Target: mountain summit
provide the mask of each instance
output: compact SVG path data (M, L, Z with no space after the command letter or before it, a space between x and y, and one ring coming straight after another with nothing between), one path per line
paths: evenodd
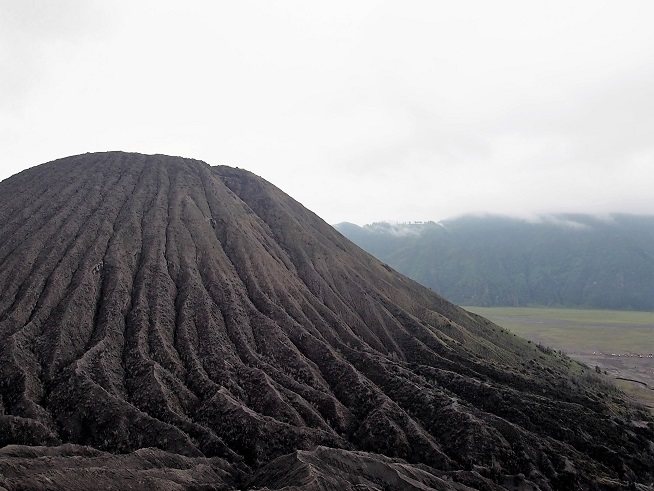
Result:
M0 488L13 489L101 489L128 480L135 489L225 489L480 489L624 489L654 481L654 422L643 412L630 406L593 371L545 348L532 345L484 319L467 312L382 264L271 184L247 171L176 157L110 152L69 157L29 169L0 183L0 446Z

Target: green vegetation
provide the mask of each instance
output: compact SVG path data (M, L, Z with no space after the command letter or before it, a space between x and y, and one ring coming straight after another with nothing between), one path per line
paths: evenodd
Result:
M617 215L601 218L583 215L557 215L529 221L493 216L468 216L436 223L432 222L398 224L378 223L361 227L350 224L340 224L336 228L358 245L400 272L425 285L457 304L481 306L539 306L643 311L654 311L654 216Z
M644 312L576 309L530 308L496 307L490 308L478 307L465 307L466 309L489 319L497 324L543 348L559 350L596 371L610 376L616 386L636 402L648 408L654 415L654 358L648 358L649 354L654 353L654 312Z
M644 388L637 384L622 380L616 380L616 386L633 399L651 409L652 414L654 414L654 394L654 390Z
M637 353L654 353L654 312L644 312L578 309L502 307L487 308L471 306L465 308L470 311L479 314L508 329L517 335L538 343L568 352Z

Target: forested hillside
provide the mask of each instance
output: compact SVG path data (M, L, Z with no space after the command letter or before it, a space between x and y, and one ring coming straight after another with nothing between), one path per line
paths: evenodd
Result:
M420 222L400 224L378 223L361 227L346 222L335 227L348 238L394 268L429 287L458 304L484 306L521 306L530 305L584 307L632 310L654 310L654 216L616 215L605 217L565 214L526 220L494 216L469 216L438 222Z

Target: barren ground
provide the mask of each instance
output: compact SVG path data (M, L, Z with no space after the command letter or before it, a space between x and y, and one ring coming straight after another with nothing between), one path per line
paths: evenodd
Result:
M0 448L0 488L40 489L111 489L107 483L136 476L141 489L353 489L404 489L477 490L518 489L563 490L628 489L630 483L651 483L654 476L654 420L590 370L551 350L544 349L456 306L365 253L306 208L261 178L242 170L182 158L109 152L76 156L45 164L0 182Z

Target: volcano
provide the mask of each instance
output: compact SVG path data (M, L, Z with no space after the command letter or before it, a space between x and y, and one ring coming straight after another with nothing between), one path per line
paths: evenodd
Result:
M177 157L111 152L68 157L25 170L0 184L0 489L202 489L485 490L654 489L654 422L648 412L633 406L599 374L559 353L530 343L480 317L459 308L362 251L310 211L265 180L243 170Z

